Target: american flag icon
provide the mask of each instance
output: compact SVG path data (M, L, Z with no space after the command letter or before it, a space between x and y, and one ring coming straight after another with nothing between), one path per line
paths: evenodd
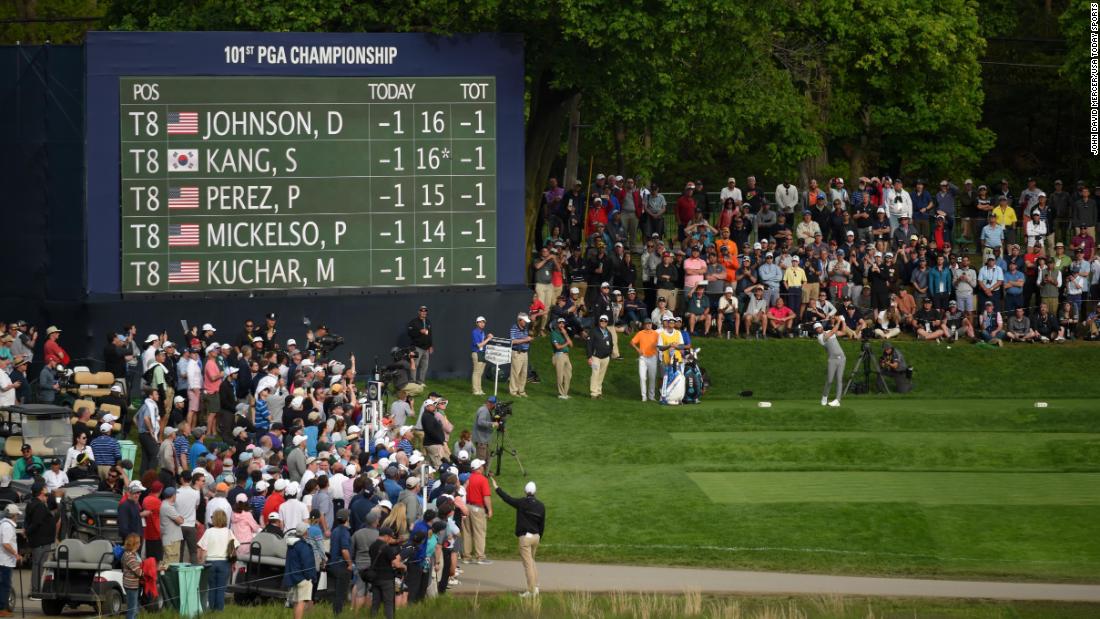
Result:
M195 209L199 208L199 191L198 187L188 186L182 187L169 187L168 192L168 209Z
M169 224L168 247L190 247L199 245L199 224Z
M168 112L167 135L197 135L198 131L198 112Z
M180 284L199 283L200 278L198 261L171 261L169 264L169 275L168 280L169 284Z

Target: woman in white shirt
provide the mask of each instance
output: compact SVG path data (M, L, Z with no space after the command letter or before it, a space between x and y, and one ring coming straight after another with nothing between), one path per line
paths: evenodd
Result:
M75 438L72 446L67 451L66 458L64 463L63 470L66 471L76 466L80 454L86 454L88 458L94 459L92 450L88 444L87 432L80 432Z
M198 542L198 564L209 563L210 567L208 598L210 610L223 610L225 605L225 592L228 584L230 569L229 557L236 552L237 541L228 527L228 519L224 511L219 511L214 512L210 528L206 529L202 537Z

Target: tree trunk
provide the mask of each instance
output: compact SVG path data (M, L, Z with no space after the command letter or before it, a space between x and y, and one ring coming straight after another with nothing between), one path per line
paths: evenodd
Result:
M571 190L574 182L577 178L579 157L580 110L581 93L575 93L569 103L569 127L567 152L562 186L567 190Z
M616 158L617 169L615 174L622 174L625 170L625 165L623 152L623 148L626 137L626 131L625 124L620 120L616 122L615 140Z
M804 188L809 186L809 180L814 179L818 180L820 186L828 186L824 179L818 177L821 171L828 166L828 155L823 143L816 154L800 161L798 165L801 185Z
M562 131L568 109L567 101L571 100L573 93L552 90L544 73L536 78L536 85L531 99L526 141L525 166L525 262L530 265L531 256L543 189L561 145Z

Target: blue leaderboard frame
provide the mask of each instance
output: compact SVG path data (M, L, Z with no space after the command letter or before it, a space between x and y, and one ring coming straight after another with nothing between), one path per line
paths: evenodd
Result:
M120 129L119 79L124 76L257 76L346 77L495 76L497 92L497 288L513 288L525 285L524 220L524 65L522 36L507 34L469 34L446 37L418 34L201 32L89 32L86 44L86 254L87 258L86 289L90 296L114 296L121 292ZM341 48L369 46L384 51L367 59L314 57L295 65L288 56L287 62L272 62L272 57L262 60L257 53L232 55L233 63L228 62L227 48L281 47L288 50L295 46Z

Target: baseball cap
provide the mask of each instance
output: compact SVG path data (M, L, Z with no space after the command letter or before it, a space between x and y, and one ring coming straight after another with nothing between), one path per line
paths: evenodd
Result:
M202 327L202 331L214 331L218 330L210 323L204 323Z
M475 322L482 322L486 321L485 317L483 316L477 316L477 319L476 317Z
M529 495L535 495L537 488L535 482L529 480L524 488L525 493Z
M470 464L472 470L478 469L485 465L485 461L479 458L472 460L471 465Z
M268 521L281 521L281 515L276 511L272 511L268 516ZM278 481L276 484L276 490L278 490ZM280 481L286 481L284 480L277 480Z
M185 398L182 396L177 395L173 398L173 402L176 403L181 403L185 402Z

